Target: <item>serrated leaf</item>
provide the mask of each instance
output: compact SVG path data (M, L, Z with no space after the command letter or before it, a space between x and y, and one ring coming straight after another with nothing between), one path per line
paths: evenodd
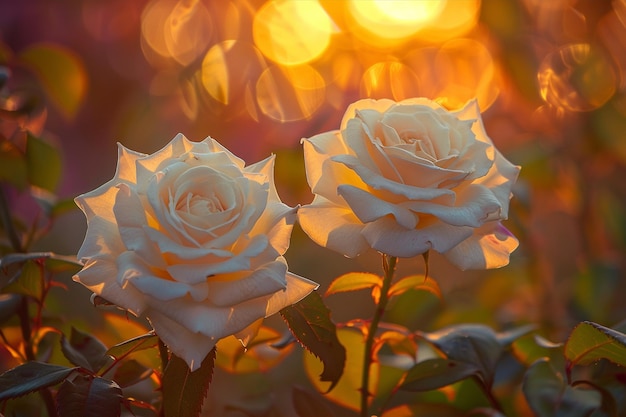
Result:
M61 349L65 357L73 364L90 370L95 373L103 363L106 358L105 354L107 350L106 346L100 341L92 335L80 331L72 327L69 341L63 334L61 341Z
M325 294L325 296L341 292L353 291L370 288L382 285L382 278L376 274L364 272L350 272L334 279L329 286Z
M531 366L525 374L522 388L529 405L537 417L558 417L562 416L573 417L588 417L601 407L602 396L598 391L573 388L565 383L561 374L556 372L548 360L540 359Z
M40 362L31 361L20 365L7 371L0 375L0 401L21 396L59 383L69 376L76 368L72 368Z
M325 393L324 398L352 410L358 411L360 407L360 398L358 394L362 383L363 365L365 354L365 338L362 332L354 328L337 328L337 337L346 350L346 361L343 374L332 391L329 390L330 382L322 382L318 376L324 371L325 364L308 351L303 355L304 369L311 384L320 392ZM376 397L378 393L381 366L379 361L373 361L370 368L368 391Z
M346 359L346 350L338 339L336 327L330 317L330 311L324 304L318 293L312 292L301 301L280 311L281 315L300 344L321 360L325 367L320 377L321 381L331 382L328 391L332 390L343 373Z
M110 381L103 378L91 375L79 374L71 380L65 380L59 389L57 396L58 411L60 416L67 417L119 417L121 413L121 405L123 397L121 389L114 381Z
M451 326L435 332L429 333L424 333L423 337L443 352L448 359L473 364L478 368L478 373L482 378L487 387L491 387L492 384L496 366L504 350L502 344L499 342L497 334L490 328L486 326L477 324L464 324L462 325Z
M323 399L319 397L319 394L314 394L298 386L294 386L292 389L292 400L298 417L332 417L333 415L329 407L324 404Z
M165 369L162 381L163 401L163 405L164 417L195 417L199 416L204 399L208 391L212 378L216 352L214 347L203 361L199 369L195 371L191 372L189 367L184 360L175 355L172 355Z
M407 391L424 391L431 390L447 386L467 378L480 372L480 368L471 363L441 358L435 358L420 362L415 365L408 371L405 379L400 389Z
M120 365L115 368L113 379L120 387L124 388L135 384L149 377L153 373L153 369L141 365L137 360L124 360Z
M113 357L118 360L134 352L156 347L158 344L158 336L151 332L125 341L113 346L106 351L106 354Z
M621 366L626 366L626 335L622 333L595 323L586 321L577 325L571 333L565 345L565 356L572 365L584 365L596 362L601 359L607 359Z
M435 280L429 277L425 277L424 275L414 275L412 276L405 277L392 284L389 291L389 297L400 295L408 290L421 290L429 292L441 299L442 299L442 294L439 286Z
M87 77L83 63L75 53L60 45L49 43L38 43L30 46L21 53L21 59L32 68L39 78L47 94L63 115L70 119L74 117L85 96L87 85Z
M47 142L28 133L27 137L26 156L28 172L28 180L30 184L41 188L50 192L54 192L61 177L62 165L60 154L57 148Z

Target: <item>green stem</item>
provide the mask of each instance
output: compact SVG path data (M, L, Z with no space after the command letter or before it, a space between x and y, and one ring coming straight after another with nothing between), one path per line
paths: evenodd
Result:
M370 370L374 357L372 350L376 333L381 319L385 311L388 300L388 294L395 270L397 259L396 257L389 257L383 254L383 268L385 273L382 284L380 298L377 304L376 309L368 330L365 344L363 368L361 387L361 417L369 417L368 410L368 400L370 395L369 388L369 380Z

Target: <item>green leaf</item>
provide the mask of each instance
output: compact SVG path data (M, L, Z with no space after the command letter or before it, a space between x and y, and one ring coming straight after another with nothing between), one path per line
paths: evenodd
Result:
M332 281L327 290L325 296L341 292L353 291L370 288L382 285L382 278L376 274L364 272L351 272L338 277Z
M332 417L333 415L329 407L325 404L323 399L316 393L314 394L298 386L294 386L292 389L292 400L298 417Z
M184 360L175 355L172 355L165 369L162 381L163 401L163 405L164 417L195 417L199 416L203 402L209 388L212 379L214 363L216 354L216 350L214 347L203 361L199 369L195 371L191 372L189 367Z
M548 360L540 359L528 369L525 375L522 388L530 407L538 417L588 417L601 407L602 396L598 391L573 388L565 383L561 374L556 372Z
M91 375L79 374L74 378L65 380L59 389L57 396L58 411L60 416L67 417L117 417L121 415L122 392L119 386L115 382Z
M105 355L107 349L105 345L92 335L82 332L72 327L69 341L63 334L61 341L61 349L65 357L73 364L88 369L93 372L97 371L103 363L107 357Z
M133 385L149 377L153 373L152 369L142 365L136 360L124 360L120 365L115 368L113 380L123 388Z
M404 277L393 284L390 288L389 293L389 297L400 295L408 290L420 290L427 291L438 297L440 299L442 299L442 293L436 281L432 278L421 275L414 275L412 276Z
M26 159L24 153L19 150L11 141L5 140L0 141L0 182L6 182L21 190L25 189L28 183L28 175Z
M518 361L528 367L535 363L538 359L545 358L549 358L557 367L560 365L555 362L557 361L564 362L563 357L563 345L559 343L554 343L547 340L536 334L532 335L527 335L516 340L512 345L512 353Z
M626 366L626 335L622 333L595 323L586 321L577 325L571 333L565 345L565 356L572 365L584 365L593 363L601 359L607 359L621 366Z
M69 376L76 368L72 368L40 362L31 361L20 365L7 371L0 375L0 401L21 396L59 383Z
M28 177L29 183L35 187L39 187L50 192L54 192L61 177L62 167L61 157L58 149L47 142L28 133L27 136L26 159L27 159Z
M301 301L280 311L281 315L288 325L292 333L302 345L322 361L324 369L320 377L321 381L331 382L328 391L332 390L343 373L346 359L346 351L337 336L336 327L330 317L330 311L325 305L317 292L312 292Z
M27 261L24 264L17 279L10 281L2 290L3 293L21 294L35 298L36 300L40 300L43 295L44 286L42 266L34 261Z
M432 390L453 384L467 378L480 372L480 368L471 363L441 358L435 358L426 360L418 363L409 370L403 383L399 388L406 391L423 391Z
M462 324L464 325L451 326L435 332L423 334L423 337L439 349L451 360L473 364L478 368L477 372L482 378L487 387L491 387L493 380L495 369L504 349L498 338L497 334L493 330L486 326L477 324Z
M120 359L134 352L156 347L158 344L158 336L151 332L125 341L113 346L107 350L106 354L119 360Z
M86 71L82 62L74 52L60 45L49 43L38 43L30 46L20 54L22 61L31 67L39 78L47 94L63 115L70 119L74 117L85 96L87 85Z

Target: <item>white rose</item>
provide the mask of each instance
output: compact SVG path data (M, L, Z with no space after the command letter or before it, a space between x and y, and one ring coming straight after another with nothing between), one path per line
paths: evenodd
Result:
M249 166L211 138L196 143L188 141L183 135L177 135L166 147L151 155L140 154L119 145L118 164L114 178L95 190L77 197L76 202L87 216L88 230L78 256L85 266L74 278L95 293L138 316L145 316L166 345L195 371L220 338L234 334L245 342L258 328L260 320L301 299L317 287L315 283L287 272L287 263L282 256L288 247L296 211L280 201L273 180L274 156Z
M477 103L472 101L459 111L448 111L433 101L419 97L397 103L391 100L361 100L351 105L344 116L340 130L323 133L303 141L307 179L315 196L313 202L298 209L298 219L305 232L317 243L350 257L358 255L371 247L390 256L412 257L432 249L442 254L461 269L476 269L500 267L508 263L510 254L519 243L499 221L507 218L511 188L520 170L502 156L485 133Z

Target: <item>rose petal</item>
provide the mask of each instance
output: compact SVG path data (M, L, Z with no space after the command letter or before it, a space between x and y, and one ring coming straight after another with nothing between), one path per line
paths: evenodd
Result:
M104 257L108 256L115 257L117 253L126 250L120 238L117 225L109 221L99 217L94 217L88 223L88 227L85 238L77 254L77 259L82 262L94 257Z
M380 199L366 191L360 189L350 185L339 185L338 190L339 194L345 199L352 210L362 223L368 223L388 215L392 215L395 219L397 223L406 228L411 229L417 225L417 219L414 213L400 205L390 203Z
M518 240L499 222L491 222L478 229L475 229L473 235L448 251L444 253L445 257L459 268L463 270L470 269L485 269L498 268L508 264L510 255L519 245Z
M94 258L88 261L85 265L82 270L73 276L73 280L80 283L96 294L100 296L137 316L141 314L147 306L145 302L145 295L130 286L121 287L115 279L118 273L117 266L115 260Z
M320 196L316 196L311 204L303 206L298 209L298 222L307 235L317 244L343 254L349 257L354 257L366 251L369 247L367 242L360 233L364 226L349 208L338 206Z
M168 347L171 351L179 357L185 360L192 372L200 368L202 362L213 348L217 342L216 338L207 336L196 332L191 332L185 327L168 318L167 314L165 314L153 309L148 313L148 318L157 335Z
M262 235L257 235L247 241L247 245L241 243L241 247L234 253L232 257L227 257L217 262L214 257L209 257L205 262L202 258L186 263L179 263L171 265L166 268L167 272L175 279L180 282L193 283L201 282L206 277L223 273L249 270L251 267L250 259L262 254L268 246L268 241L266 236Z
M429 214L435 216L442 221L453 226L461 226L480 227L488 220L500 218L501 206L499 202L490 189L478 184L471 184L458 191L456 206L449 206L423 201L412 201L400 204L404 207L418 213Z
M268 300L266 308L265 317L268 317L278 312L282 309L290 305L297 303L310 293L318 288L319 284L290 272L287 272L286 277L287 284L285 290L274 293Z
M208 294L208 286L205 279L199 279L192 284L173 280L168 276L166 272L153 268L142 260L138 255L133 252L124 252L117 257L117 281L121 287L125 288L129 283L146 296L165 301L183 297L188 294L192 296L195 301L201 301L205 300Z
M418 229L406 229L399 225L392 219L387 216L366 225L363 229L362 233L372 248L391 256L404 257L411 257L422 254L431 249L441 252L447 251L472 235L472 229L468 227L451 226L441 222L433 222L428 225L423 225Z
M360 164L358 159L350 155L339 155L332 158L333 160L342 163L356 172L365 184L377 190L385 190L395 195L404 197L410 200L428 200L439 199L442 204L450 204L454 203L455 195L453 191L447 189L431 188L422 188L396 182L379 175Z
M248 276L240 277L241 273L228 274L218 275L210 279L208 286L208 300L218 307L232 306L257 297L266 296L278 291L282 291L286 286L285 275L287 271L287 265L282 257L274 261L260 267L251 272L244 272Z

